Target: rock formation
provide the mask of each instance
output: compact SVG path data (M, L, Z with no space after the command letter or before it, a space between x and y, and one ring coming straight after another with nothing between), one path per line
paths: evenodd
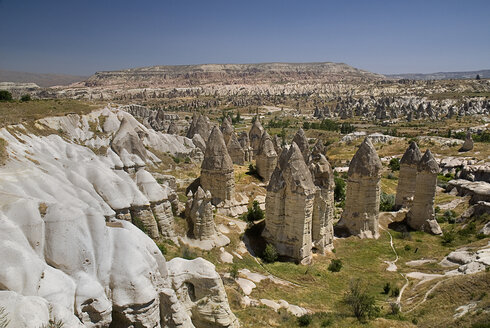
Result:
M465 141L464 142L462 146L459 150L460 152L464 152L472 150L474 146L474 143L472 138L471 133L469 130L466 135Z
M268 133L265 130L261 138L258 150L256 156L256 164L257 172L262 178L265 183L268 183L271 176L273 172L276 167L278 157L275 151L274 146Z
M201 167L201 173L200 182L204 190L211 192L212 198L212 203L215 205L224 200L229 200L233 198L235 191L234 172L233 163L228 153L221 131L216 127L214 127L208 140L204 157Z
M175 122L176 121L171 121L171 122L167 130L167 134L173 134L178 135L180 133L180 129L179 128Z
M334 191L335 187L333 171L327 159L321 152L322 147L318 146L313 149L310 159L309 169L316 187L316 193L313 212L312 223L312 236L313 246L321 253L325 253L326 250L333 248L333 222L335 209L334 198ZM321 144L319 140L316 145Z
M306 163L308 163L309 157L309 147L308 140L306 137L304 130L301 127L297 132L293 138L293 142L297 144L303 155L303 157Z
M248 134L244 131L243 131L239 134L238 139L238 140L244 152L246 162L251 162L253 159L253 149L251 148Z
M192 139L195 134L199 134L203 139L204 140L208 140L210 133L211 129L211 125L208 118L205 116L199 113L200 114L195 113L193 116L192 121L186 136L191 139Z
M228 144L232 134L234 134L234 127L233 129L231 118L228 116L224 118L220 128L224 138L225 144Z
M278 135L275 135L272 139L273 145L278 157L280 157L280 156L282 152L282 142L281 137L280 139Z
M436 191L437 181L437 175L439 171L439 166L436 161L431 152L427 150L420 160L417 166L417 172L415 192L413 203L407 215L407 222L410 227L416 230L420 230L435 234L440 234L443 232L435 219L434 206L434 199Z
M380 198L380 188L379 183L381 175L382 164L370 139L366 138L360 146L358 150L352 159L349 166L345 206L345 210L337 226L346 228L350 234L358 236L362 238L379 238L378 225L378 219Z
M119 155L124 164L125 167L134 166L133 162L138 166L143 166L145 165L144 161L148 158L147 150L146 150L142 139L146 132L142 128L137 125L139 124L133 117L124 116L119 127L112 140L111 146L115 153ZM139 156L137 158L133 155Z
M200 186L195 193L189 192L185 212L185 216L187 220L188 228L188 234L193 238L201 240L212 239L216 233L216 229L213 214L213 207L211 203L211 194L209 191L205 192Z
M312 240L312 219L316 190L311 174L306 165L300 150L294 141L288 150L284 150L267 188L266 205L266 223L263 235L267 242L273 244L280 255L289 257L301 263L307 263L311 260Z
M402 157L400 163L400 167L399 176L396 195L395 202L395 206L398 208L405 207L409 207L413 200L414 195L416 186L417 166L422 156L422 155L416 143L412 141Z
M252 146L254 158L256 154L257 154L260 143L261 138L264 131L264 129L261 124L258 118L256 118L249 132L249 139L251 148Z
M239 165L244 165L245 159L245 152L239 142L236 136L235 132L234 131L231 135L227 144L227 149L233 163Z

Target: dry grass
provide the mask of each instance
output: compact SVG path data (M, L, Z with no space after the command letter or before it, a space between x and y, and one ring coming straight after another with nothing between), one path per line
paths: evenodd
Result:
M8 142L4 139L0 138L0 165L4 165L6 162L9 156L8 155L7 148Z

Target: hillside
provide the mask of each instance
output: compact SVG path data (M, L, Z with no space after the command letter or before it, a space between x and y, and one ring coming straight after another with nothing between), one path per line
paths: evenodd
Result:
M0 82L6 82L29 83L34 83L42 87L48 87L60 85L68 85L77 82L83 81L87 77L81 76L68 75L60 74L55 74L33 73L13 71L6 70L0 69Z
M326 63L271 63L249 64L213 64L170 66L157 66L138 68L116 71L110 71L98 72L86 81L86 86L102 86L129 84L136 86L194 86L206 84L236 84L315 83L343 81L370 81L383 79L384 76L355 68L342 63L324 62Z
M475 79L478 74L482 78L490 78L490 70L479 70L477 71L451 72L441 72L422 74L424 73L411 73L395 74L385 75L388 77L398 79L428 80L434 80L457 79Z

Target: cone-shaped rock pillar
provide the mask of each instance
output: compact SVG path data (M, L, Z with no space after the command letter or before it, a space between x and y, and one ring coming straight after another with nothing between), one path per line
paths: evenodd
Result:
M358 236L362 238L379 238L378 220L380 197L380 188L379 183L381 175L382 164L370 139L366 138L363 142L351 161L349 165L345 209L338 226L347 228L350 234Z
M307 263L311 261L312 239L311 233L312 227L312 219L316 190L311 174L306 165L301 152L294 141L289 150L284 149L267 188L266 205L266 224L263 235L267 242L273 244L280 255L294 259L301 263Z
M203 189L210 192L212 196L212 200L213 204L217 204L222 201L232 199L234 196L235 188L233 163L228 153L227 148L224 142L223 136L219 128L214 127L207 142L204 157L201 168L201 174L200 181Z
M395 203L396 208L404 207L410 207L415 193L417 170L417 166L422 156L422 155L416 143L412 141L409 146L405 152L400 162L400 169Z
M268 133L265 130L261 138L258 150L256 157L256 163L257 173L262 177L264 182L268 183L273 172L276 166L278 157L271 139Z
M264 131L264 129L261 124L257 117L257 119L254 122L249 132L249 138L250 146L252 147L254 157L257 153L259 148L261 138Z
M188 225L189 233L195 239L203 240L212 239L216 234L216 229L213 216L213 208L211 202L211 193L208 191L206 192L199 186L194 196L190 191L188 195L188 200L186 204L185 214Z
M306 163L308 163L310 152L309 154L309 149L308 140L306 137L304 130L301 127L297 132L293 138L293 142L297 144L303 155L303 157Z
M407 222L410 227L416 230L424 231L435 234L441 234L442 230L435 219L434 206L434 201L437 183L437 175L439 171L439 166L436 161L431 152L427 150L419 162L417 168L418 172L417 172L415 192L413 203L407 215Z

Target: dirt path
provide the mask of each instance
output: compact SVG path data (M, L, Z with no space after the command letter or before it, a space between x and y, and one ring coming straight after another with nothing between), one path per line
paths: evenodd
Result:
M381 226L379 226L380 229L388 233L390 237L390 246L392 249L395 255L395 260L393 261L383 261L388 264L387 272L388 271L395 272L397 271L397 267L395 263L397 262L399 258L395 248L394 247L392 234L386 229Z

